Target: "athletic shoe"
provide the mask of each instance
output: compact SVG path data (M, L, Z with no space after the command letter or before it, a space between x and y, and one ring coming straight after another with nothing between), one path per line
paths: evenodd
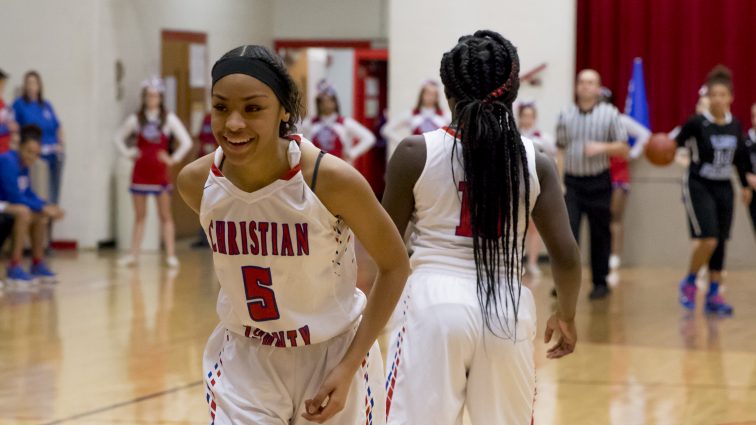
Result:
M9 282L22 283L33 283L34 277L30 274L25 271L20 265L15 265L17 266L12 266L7 269L7 278Z
M137 263L137 259L134 255L129 254L120 258L117 262L118 266L125 267L129 267L134 265Z
M39 279L44 282L56 282L57 280L56 274L49 269L44 262L41 262L36 265L33 265L30 271L33 277Z
M707 296L705 307L705 312L711 314L717 314L721 316L731 316L733 313L733 307L725 302L723 298L720 294Z
M608 285L613 288L617 286L620 282L620 278L619 274L616 270L612 270L608 275L606 280L607 280Z
M680 296L679 294L679 301L680 305L689 310L693 310L695 307L697 288L696 284L691 284L684 280L679 285Z
M598 300L606 298L609 295L610 291L607 285L598 285L593 288L589 295L589 299L594 300Z

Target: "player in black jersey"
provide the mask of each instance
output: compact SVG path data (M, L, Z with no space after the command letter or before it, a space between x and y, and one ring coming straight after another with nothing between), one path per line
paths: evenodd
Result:
M750 163L750 167L751 174L748 175L748 181L752 187L756 187L756 102L751 107L751 127L746 134L745 139L746 147L748 151ZM752 194L751 202L747 206L749 207L751 219L754 228L754 232L756 236L756 198Z
M691 234L694 241L689 270L687 275L680 284L680 303L689 310L695 307L696 288L695 284L696 274L701 267L708 263L710 278L709 289L706 296L705 312L729 316L734 312L732 306L726 303L719 292L719 286L722 281L726 242L729 237L733 214L734 195L731 180L733 170L737 169L742 187L743 201L750 204L752 193L747 181L751 169L739 121L731 115L730 108L733 98L731 71L722 66L717 66L710 73L707 80L707 93L710 103L709 110L690 118L676 137L679 146L686 146L690 151L691 161L683 182L683 196Z

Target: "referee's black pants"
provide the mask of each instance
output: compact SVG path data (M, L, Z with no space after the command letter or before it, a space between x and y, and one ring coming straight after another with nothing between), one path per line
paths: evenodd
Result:
M610 209L612 188L609 170L596 176L576 176L566 175L564 179L566 188L565 200L569 217L571 229L576 240L580 242L580 233L581 219L584 213L589 222L591 258L592 280L595 287L607 285L606 278L609 271L609 260L611 248L611 239L610 224L611 216Z

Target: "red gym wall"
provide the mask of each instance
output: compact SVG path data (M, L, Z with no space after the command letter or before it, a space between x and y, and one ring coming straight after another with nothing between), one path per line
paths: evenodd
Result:
M733 114L741 120L745 130L750 127L750 105L756 101L756 1L748 0L637 0L627 1L605 0L577 0L577 69L594 68L602 75L604 84L614 92L616 105L623 109L633 58L643 57L645 78L653 131L669 131L693 113L698 91L712 67L721 62L733 72L735 91Z

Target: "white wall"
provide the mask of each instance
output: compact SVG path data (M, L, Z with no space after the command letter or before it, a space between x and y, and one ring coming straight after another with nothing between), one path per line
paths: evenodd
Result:
M41 73L45 86L45 95L53 104L65 129L67 144L67 162L64 170L61 204L69 213L55 228L55 239L77 240L81 248L95 247L97 242L113 238L113 190L127 190L123 187L114 188L112 183L115 152L111 142L113 130L127 114L137 107L140 80L160 72L160 30L165 29L207 32L210 63L232 48L245 43L270 45L272 40L272 3L264 0L224 0L222 8L217 3L200 0L68 0L64 2L52 0L4 0L0 17L0 66L12 75L5 98L10 98L12 88L20 85L22 74L29 69L36 69ZM124 99L117 102L114 66L116 58L125 64Z
M519 96L537 100L539 107L539 124L542 129L552 133L559 110L567 105L572 100L575 57L575 0L530 0L526 2L517 0L472 0L462 7L459 2L450 0L417 0L410 2L398 0L389 0L390 97L389 102L390 116L395 117L414 106L421 82L429 77L440 81L439 70L441 55L454 46L459 36L471 33L479 29L491 29L499 32L514 43L518 48L522 70L525 72L545 61L549 64L542 75L543 85L537 88L522 87Z
M274 0L273 27L274 39L353 39L385 40L388 36L386 19L388 0Z

